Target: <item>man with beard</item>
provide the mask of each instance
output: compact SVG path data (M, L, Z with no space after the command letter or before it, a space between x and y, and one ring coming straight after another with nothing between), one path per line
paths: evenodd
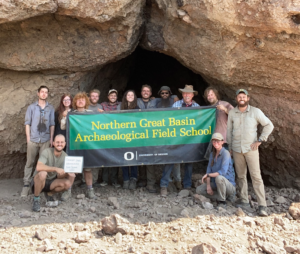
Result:
M268 216L266 209L266 203L264 186L260 171L259 156L258 148L262 142L266 142L274 127L270 119L265 116L261 110L249 105L250 98L247 91L244 89L239 89L236 93L237 106L229 112L227 131L227 142L229 147L229 151L233 154L237 176L237 184L240 189L240 200L235 203L237 207L245 208L250 207L248 198L247 179L247 165L249 170L254 190L258 200L259 208L258 214L261 216ZM263 126L262 132L257 139L257 128L258 124Z
M63 150L66 144L64 135L59 134L55 138L53 144L53 148L47 148L41 153L39 158L34 176L34 178L31 183L32 192L34 193L33 204L32 210L36 212L40 212L40 193L44 191L47 201L54 201L53 194L64 191L68 191L71 187L73 183L75 178L75 174L71 173L65 173L64 168L64 161L67 154Z
M224 139L224 144L223 146L227 147L226 136L227 132L227 128L228 114L230 110L234 108L231 104L225 101L220 100L220 97L218 92L215 88L211 87L208 87L204 92L204 99L212 106L216 106L217 110L216 115L216 124L215 128L214 133L221 133Z
M25 127L27 143L27 161L24 170L24 176L23 180L24 184L21 194L21 197L26 197L28 194L30 189L31 175L35 160L37 155L42 153L42 151L50 146L52 147L53 138L55 126L55 111L53 106L46 101L48 97L49 92L49 88L45 86L39 86L37 93L38 97L38 101L31 104L27 109L25 117Z
M157 108L171 108L174 103L174 102L178 101L178 97L176 96L170 96L173 94L168 86L162 86L159 91L158 94L161 98L159 102L157 104ZM174 164L174 168L173 168L172 172L175 182L176 183L174 183L177 189L180 190L182 189L181 180L180 164ZM171 182L171 179L168 180Z
M94 112L95 114L103 112L103 108L101 104L99 104L100 92L98 89L94 89L90 91L89 96L89 105L88 110L90 110ZM93 170L92 168L93 184L95 187L99 187L101 185L97 182L98 180L99 172L99 168L94 168ZM86 188L86 185L84 177L80 186L82 188Z
M183 94L182 95L183 99L176 102L172 105L173 109L175 106L176 108L181 107L199 107L200 105L193 101L193 97L198 94L198 92L193 90L193 86L191 85L185 85L185 89L179 89L179 92ZM173 169L174 165L175 164L169 164L167 165L166 165L160 182L161 192L161 196L163 197L167 196L167 189L169 182L170 175ZM183 181L184 189L190 190L192 185L192 176L193 164L191 163L185 163L184 177Z

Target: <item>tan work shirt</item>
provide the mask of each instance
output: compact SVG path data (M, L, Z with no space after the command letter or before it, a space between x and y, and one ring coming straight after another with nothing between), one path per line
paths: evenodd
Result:
M248 105L247 109L243 112L240 111L237 106L229 112L228 116L227 131L227 142L230 150L240 153L246 153L252 150L251 149L250 145L257 141L257 127L259 123L263 126L263 130L259 138L263 141L267 141L268 136L270 135L274 128L272 123L269 118L267 118L261 110L255 107Z

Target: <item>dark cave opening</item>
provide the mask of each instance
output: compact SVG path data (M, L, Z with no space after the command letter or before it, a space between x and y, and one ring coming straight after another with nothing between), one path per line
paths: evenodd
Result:
M100 101L107 101L107 92L111 89L115 89L119 92L118 99L121 102L124 92L130 89L134 90L139 98L142 85L147 84L152 87L152 96L157 98L160 87L165 85L170 87L173 94L176 94L180 99L182 98L181 94L178 90L178 88L184 88L185 84L193 85L194 90L198 91L198 95L194 97L195 101L202 106L206 104L202 96L204 91L208 85L200 75L195 73L180 63L176 59L161 53L148 51L138 47L132 54L125 58L116 62L108 64L99 71L91 84L85 88L86 91L95 88L99 89L101 92Z

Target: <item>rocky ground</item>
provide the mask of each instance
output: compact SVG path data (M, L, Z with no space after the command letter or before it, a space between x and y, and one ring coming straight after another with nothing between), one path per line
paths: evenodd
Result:
M32 253L42 251L50 253L192 253L267 253L275 254L284 253L300 253L300 198L299 191L294 189L278 189L274 187L266 187L269 217L264 218L258 217L256 211L257 205L255 195L250 187L252 208L247 211L238 210L229 203L226 210L222 209L216 210L216 204L195 193L195 187L191 192L185 191L175 192L172 183L169 189L170 193L167 198L162 198L157 194L150 194L143 187L133 191L129 190L117 189L111 186L96 188L97 200L86 199L83 194L83 190L75 184L72 191L73 195L72 199L54 208L45 207L45 198L42 198L42 210L38 213L31 212L32 195L25 199L19 197L22 184L21 178L16 180L1 180L0 207L0 253ZM194 182L202 176L195 175Z

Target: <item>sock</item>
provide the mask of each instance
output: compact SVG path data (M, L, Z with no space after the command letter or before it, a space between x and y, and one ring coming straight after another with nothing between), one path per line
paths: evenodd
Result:
M87 189L92 189L92 185L87 185Z
M34 200L40 200L40 196L34 196Z
M27 184L25 184L24 187L29 187L29 185Z
M67 190L71 190L71 186L70 188Z

